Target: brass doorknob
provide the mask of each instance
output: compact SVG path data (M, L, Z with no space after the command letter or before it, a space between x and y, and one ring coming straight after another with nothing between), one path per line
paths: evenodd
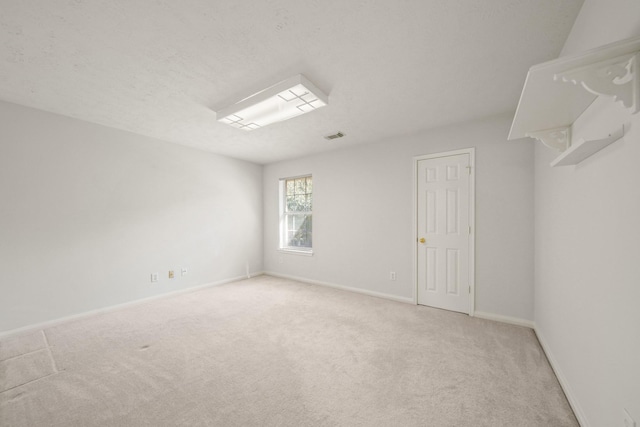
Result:
M423 244L426 242L426 239L423 237L419 239L419 242Z

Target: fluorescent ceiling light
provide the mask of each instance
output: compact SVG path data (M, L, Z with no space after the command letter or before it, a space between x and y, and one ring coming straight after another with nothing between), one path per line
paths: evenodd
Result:
M291 118L314 110L328 104L328 97L307 79L301 75L296 75L257 93L217 112L218 121L243 130L253 130L274 123L286 120Z

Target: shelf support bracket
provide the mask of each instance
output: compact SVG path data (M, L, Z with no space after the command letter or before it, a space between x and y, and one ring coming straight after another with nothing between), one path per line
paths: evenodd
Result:
M562 127L539 131L527 133L526 136L537 139L548 147L563 152L569 147L571 139L571 127Z
M615 102L620 102L634 114L640 111L640 51L620 56L579 68L555 74L553 80L571 83L582 86L585 90L596 95L612 96Z

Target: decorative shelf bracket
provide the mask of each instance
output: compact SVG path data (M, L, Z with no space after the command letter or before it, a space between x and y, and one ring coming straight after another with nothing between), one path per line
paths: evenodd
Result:
M529 137L535 138L548 147L557 151L551 166L576 165L624 136L624 124L626 112L608 110L613 104L619 102L633 114L640 112L640 36L594 48L588 51L567 56L533 66L529 70L509 133L508 140L514 140ZM585 123L593 120L602 121L607 127L612 126L611 133L592 138L590 133L599 131L603 126L584 127ZM597 97L602 97L601 102L591 109ZM606 111L601 110L606 105Z
M635 52L588 65L580 68L554 74L554 80L580 85L589 92L599 96L604 95L613 97L615 102L619 101L634 114L640 111L640 52Z
M537 139L548 147L563 152L569 147L571 140L571 127L561 127L540 131L530 132L525 135Z

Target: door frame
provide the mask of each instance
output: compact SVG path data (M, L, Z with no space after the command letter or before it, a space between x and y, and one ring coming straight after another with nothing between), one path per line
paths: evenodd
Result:
M469 309L469 316L474 316L475 312L475 232L476 228L475 223L475 147L423 155L413 157L413 189L412 193L413 205L412 249L413 259L413 304L418 305L417 295L418 291L418 248L417 244L418 232L418 161L423 160L453 156L463 154L468 154L470 163L469 202L469 222L471 229L469 243L469 284L470 288Z

